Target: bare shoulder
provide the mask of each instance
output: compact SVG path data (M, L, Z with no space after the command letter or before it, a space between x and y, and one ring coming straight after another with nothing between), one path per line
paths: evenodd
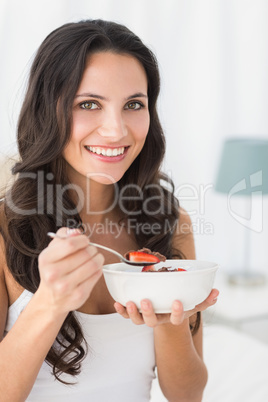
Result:
M190 217L186 210L180 207L179 212L179 218L176 229L173 239L173 247L181 252L185 257L185 259L195 259L195 249L193 232L192 227L192 222Z

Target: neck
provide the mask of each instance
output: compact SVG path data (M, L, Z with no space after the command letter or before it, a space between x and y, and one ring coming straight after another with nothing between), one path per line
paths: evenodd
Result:
M104 222L108 218L112 218L115 214L116 209L117 211L117 194L116 190L117 184L106 184L100 183L88 178L80 177L77 181L77 176L75 180L71 180L71 183L75 185L75 188L71 190L71 196L77 208L83 222L96 223Z
M113 214L113 212L116 208L116 197L115 186L112 184L107 184L109 185L99 183L89 180L85 195L85 201L84 206L81 212L82 219L97 222L102 222L106 219Z

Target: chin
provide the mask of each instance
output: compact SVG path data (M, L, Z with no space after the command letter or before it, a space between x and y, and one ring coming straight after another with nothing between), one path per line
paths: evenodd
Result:
M87 176L88 179L100 184L108 185L117 183L122 177L122 175L120 176L114 176L109 174L103 173L89 173Z

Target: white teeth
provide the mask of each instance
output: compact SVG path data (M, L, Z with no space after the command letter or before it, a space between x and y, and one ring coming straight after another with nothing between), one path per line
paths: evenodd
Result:
M85 147L90 150L93 153L95 153L99 155L107 156L111 157L120 155L124 153L125 149L124 147L118 148L103 148L88 146Z

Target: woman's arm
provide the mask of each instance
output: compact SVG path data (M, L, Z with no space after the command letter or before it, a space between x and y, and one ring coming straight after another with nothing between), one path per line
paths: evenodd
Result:
M203 391L207 381L207 371L202 359L198 352L194 338L201 337L201 328L193 338L190 332L188 319L178 326L170 324L165 324L157 326L154 330L155 340L156 362L157 366L159 383L163 393L169 402L201 402Z
M141 300L141 314L133 302L128 302L125 309L121 304L116 302L114 306L117 312L126 318L130 318L137 325L145 324L154 328L155 350L158 373L159 383L162 390L169 402L200 402L202 399L202 394L207 381L207 371L204 363L202 359L202 324L199 329L193 337L190 330L190 323L194 324L197 312L202 311L216 303L218 291L213 289L207 299L194 308L193 310L184 312L182 303L178 300L173 303L171 314L155 314L150 300ZM191 221L188 215L182 210L179 221L178 229L173 242L173 246L181 251L187 259L195 259L195 252L193 236L191 228Z
M7 335L2 340L7 313L7 301L8 297L4 280L4 254L0 247L2 260L0 264L0 297L0 340L2 339L0 346L0 399L5 401L24 402L32 388L42 364L60 329L69 311L77 309L85 302L102 273L103 257L96 249L89 246L87 237L79 235L65 240L54 239L50 244L40 255L39 262L40 280L40 286ZM63 235L64 229L60 229Z
M154 328L155 344L156 360L158 372L159 384L164 394L170 402L176 401L199 402L202 400L202 394L207 381L207 371L204 363L202 359L202 322L196 334L192 337L189 324L194 322L196 318L196 313L189 318L184 318L183 322L179 325L173 325L170 323L159 325ZM188 215L182 210L180 216L177 234L174 238L173 246L181 251L187 259L195 259L195 254L194 241L191 226L191 221Z
M55 316L42 304L39 305L38 298L34 296L4 339L0 342L0 372L2 373L0 379L0 392L1 398L6 401L22 402L26 399L32 388L41 366L49 350L55 339L65 317ZM5 288L5 284L1 281L0 289L1 295L0 301L1 305L0 315L1 319L0 325L1 329L0 336L2 340L5 325L5 321L7 306L7 293ZM4 299L4 304L1 303Z

